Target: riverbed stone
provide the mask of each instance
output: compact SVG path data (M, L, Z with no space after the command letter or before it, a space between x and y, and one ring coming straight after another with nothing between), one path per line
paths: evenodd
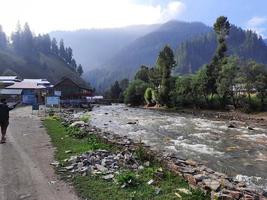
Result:
M197 181L193 175L189 174L184 174L184 177L190 185L195 186L197 185Z
M216 192L217 190L218 192L218 188L219 189L221 185L219 181L215 180L208 179L204 179L203 182L207 188L210 188L211 190Z
M80 127L84 126L85 122L83 121L77 121L73 122L70 126L71 127Z

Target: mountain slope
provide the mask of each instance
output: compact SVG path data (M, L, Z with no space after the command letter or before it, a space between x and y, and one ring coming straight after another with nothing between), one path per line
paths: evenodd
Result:
M107 60L113 57L115 53L136 39L154 30L159 27L159 24L152 25L147 25L131 26L122 28L102 29L81 30L75 31L55 31L50 33L50 37L55 37L58 41L63 37L65 44L72 47L74 51L75 57L83 66L85 71L91 70L95 68L100 67L103 62L103 60Z
M83 86L87 85L84 80L79 77L77 73L70 69L68 65L64 62L57 56L51 54L47 55L40 53L38 57L36 57L35 61L30 62L15 53L11 51L5 50L0 50L0 75L7 73L14 73L24 78L47 78L50 82L54 84L59 81L64 77L68 77L72 79L79 84Z
M206 35L189 40L181 44L178 48L176 52L176 56L177 66L175 70L176 73L192 73L198 70L201 66L210 62L216 49L217 45L216 36L214 32L211 32ZM250 31L245 31L232 25L229 36L227 40L228 48L228 55L237 55L241 58L246 59L252 59L258 62L263 63L267 63L267 47L264 43L261 37L254 33Z
M188 39L211 31L212 29L203 24L198 22L189 23L176 21L171 21L162 25L154 31L144 36L137 39L117 53L115 56L103 64L103 68L96 70L90 71L83 76L98 90L105 90L110 84L116 80L120 80L124 78L132 78L134 74L142 64L153 66L160 50L167 44L171 46L172 48L176 48L179 44Z
M267 39L264 40L264 41L267 46Z

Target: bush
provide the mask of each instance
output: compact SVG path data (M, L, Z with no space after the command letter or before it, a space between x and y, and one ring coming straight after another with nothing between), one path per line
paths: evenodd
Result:
M74 138L81 139L85 138L88 134L86 130L84 129L80 129L76 127L69 127L65 130L67 130L68 135Z
M83 115L80 117L80 120L86 123L88 123L91 117L90 114L87 113Z
M124 171L119 174L116 178L117 181L119 185L126 187L135 187L139 184L139 180L137 178L135 173L127 170L128 171Z
M133 81L132 81L126 90L124 94L125 98L124 100L126 104L131 104L129 105L136 106L141 105L143 104L145 100L144 98L144 94L147 88L149 88L149 84L141 80L135 80Z

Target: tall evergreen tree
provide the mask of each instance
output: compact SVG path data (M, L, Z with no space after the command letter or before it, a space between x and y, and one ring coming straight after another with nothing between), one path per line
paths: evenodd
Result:
M33 54L34 48L34 42L33 35L30 28L28 23L25 23L23 30L21 34L21 38L22 52L19 52L25 55L30 56Z
M165 46L161 52L160 53L156 64L159 69L159 71L161 75L161 81L159 93L159 100L161 104L168 105L170 100L170 95L171 87L170 89L171 83L171 71L175 65L176 63L174 59L174 55L172 50L169 46Z
M12 43L12 45L15 51L17 52L21 52L22 50L22 31L21 27L20 22L18 22L16 27L16 31L12 33L11 37Z
M60 40L59 49L59 55L64 61L66 57L66 53L63 39Z
M83 73L83 69L81 64L80 63L77 69L77 73L81 76Z
M206 69L208 79L206 88L212 95L216 93L216 81L219 75L220 69L221 69L221 65L224 64L226 55L227 47L226 42L226 38L229 34L230 28L230 24L227 18L227 17L222 16L218 18L217 19L214 25L214 31L216 32L218 45L216 51L216 52L210 64L207 65L207 71Z
M65 58L67 63L70 64L71 64L72 59L73 55L73 52L71 48L69 47L67 47L65 51L66 51L66 58Z
M7 38L5 32L3 30L1 24L0 26L0 49L5 49L7 46Z
M53 54L58 55L59 55L59 50L56 39L54 37L51 42L51 50Z
M76 61L73 57L70 64L74 71L75 70L76 72L77 66Z

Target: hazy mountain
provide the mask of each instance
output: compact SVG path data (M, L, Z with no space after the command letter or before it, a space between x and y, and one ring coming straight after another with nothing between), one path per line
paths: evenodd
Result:
M176 56L177 66L174 72L185 73L192 73L198 70L202 66L210 62L213 56L217 46L216 36L214 32L211 32L203 36L192 39L182 43L178 48L176 52ZM260 37L255 33L251 31L246 31L236 27L232 25L229 36L227 40L228 48L228 55L237 55L243 59L252 59L258 62L267 64L267 47L261 37Z
M264 39L265 44L267 45L267 39Z
M110 84L116 80L120 80L124 78L132 78L135 73L142 64L148 65L152 65L154 64L159 52L166 44L170 45L174 49L181 43L186 40L194 37L211 31L211 28L206 26L202 23L196 22L190 23L175 21L171 21L162 25L156 29L152 32L147 34L144 36L137 39L130 44L125 47L121 50L114 56L110 59L106 61L101 69L98 69L87 72L84 76L96 89L104 91Z
M34 61L28 61L24 57L17 54L12 51L6 50L0 50L0 75L13 75L15 74L24 78L45 78L54 83L58 82L64 77L68 77L76 82L81 85L86 86L85 81L81 79L77 73L70 69L68 65L57 56L50 54L46 54L40 53Z
M83 65L84 71L91 70L95 68L99 68L103 63L104 60L108 60L112 58L115 54L117 52L127 45L134 41L136 39L154 30L160 26L158 23L153 25L139 25L120 28L102 29L79 30L75 31L55 31L50 33L50 37L55 37L58 41L62 38L67 46L71 46L74 52L74 55L77 61Z

